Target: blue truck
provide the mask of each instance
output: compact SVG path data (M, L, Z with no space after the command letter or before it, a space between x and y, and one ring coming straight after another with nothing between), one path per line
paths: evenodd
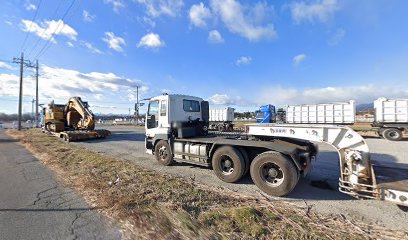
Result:
M264 105L260 107L258 111L256 113L256 122L259 123L271 123L276 121L276 113L275 106L270 104L266 105Z

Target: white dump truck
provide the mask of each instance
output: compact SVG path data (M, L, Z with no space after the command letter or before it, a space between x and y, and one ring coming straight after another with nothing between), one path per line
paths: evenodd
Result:
M408 176L399 176L393 180L397 175L393 172L387 175L385 170L378 179L370 160L370 156L367 144L361 136L347 126L325 125L267 124L254 124L246 126L246 132L238 135L221 136L208 134L209 112L209 104L201 98L183 95L162 95L150 99L145 128L145 145L147 153L154 155L160 164L168 166L175 162L183 162L212 168L216 176L223 181L232 183L238 181L248 172L256 185L264 192L273 196L284 196L290 193L297 184L301 176L305 176L309 171L318 151L314 142L321 142L329 144L338 151L340 164L339 190L356 198L365 198L385 200L394 202L408 207Z
M212 130L225 131L229 131L229 132L233 131L234 123L233 125L234 115L235 109L230 107L227 107L223 108L211 108L209 111L209 129Z
M293 124L334 124L349 125L351 126L356 123L356 102L352 100L348 102L317 104L287 105L286 110L286 123ZM392 99L380 98L374 101L374 120L371 125L373 127L369 129L362 129L365 131L374 131L386 139L396 141L400 140L403 136L403 133L408 130L408 99Z

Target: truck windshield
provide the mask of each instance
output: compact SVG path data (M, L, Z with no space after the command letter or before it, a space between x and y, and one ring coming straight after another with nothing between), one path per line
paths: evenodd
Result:
M263 112L257 112L256 117L257 118L264 118L265 117L265 113Z

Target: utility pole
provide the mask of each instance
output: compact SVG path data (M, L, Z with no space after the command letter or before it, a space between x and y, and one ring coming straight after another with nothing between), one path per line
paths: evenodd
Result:
M21 130L22 109L23 88L23 81L24 63L24 55L22 52L20 58L14 58L13 61L15 63L20 64L20 70L19 95L18 116L18 130Z
M20 65L20 77L19 96L18 117L18 130L21 130L22 110L23 90L23 82L24 66L27 67L34 67L29 60L24 60L24 53L22 52L20 58L13 58L13 63L21 64Z
M137 101L136 105L137 103L136 114L136 120L138 124L139 118L139 103L138 92L139 86L138 84L136 88L137 92Z
M35 65L36 71L36 101L35 118L35 123L36 123L35 125L38 129L39 125L38 117L39 115L38 111L39 107L39 103L38 88L39 72L38 58L36 61L36 67Z

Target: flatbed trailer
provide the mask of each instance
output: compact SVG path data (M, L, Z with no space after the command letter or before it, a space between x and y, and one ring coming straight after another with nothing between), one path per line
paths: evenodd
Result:
M69 131L55 132L44 130L42 131L44 132L52 135L62 139L67 142L71 142L87 140L96 139L102 139L106 137L111 135L111 132L107 130L102 129L100 130L73 130Z
M408 206L408 171L404 169L400 169L377 165L371 163L368 145L362 137L349 127L345 126L331 125L302 125L280 124L266 124L252 125L248 124L246 128L247 135L253 136L257 136L262 138L266 136L284 138L294 138L329 144L336 149L339 155L340 167L339 191L356 198L369 199L375 199L393 202L399 205Z

